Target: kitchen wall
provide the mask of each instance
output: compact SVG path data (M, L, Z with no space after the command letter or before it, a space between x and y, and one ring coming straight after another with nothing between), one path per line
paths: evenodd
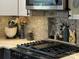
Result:
M30 21L31 22L27 25L29 26L26 26L26 33L31 30L33 31L34 35L34 39L46 39L48 37L48 33L47 30L48 32L48 27L47 22L48 24L47 19L45 16L31 16L33 17L28 17ZM5 35L5 30L4 30L7 25L9 20L8 21L9 17L0 17L0 38L6 38ZM27 39L27 36L26 37Z
M52 17L52 20L54 20L55 19L56 22L56 27L58 28L54 31L57 32L55 34L57 33L60 32L60 29L62 24L67 24L69 26L69 29L70 31L74 31L78 29L77 25L78 26L78 22L79 20L75 20L75 19L68 19L68 12L67 11L58 11L55 13L56 14L55 17ZM70 43L75 43L75 41L79 40L78 36L79 37L79 35L78 32L76 31L76 36L77 36L77 39L75 39L73 37L75 36L75 34L70 33L70 35L73 35L73 37L71 38L71 37L69 37L69 41ZM50 31L51 29L49 29L49 32L50 32L49 34L51 35L50 33L52 32ZM50 22L50 18L48 23L50 25L49 21ZM52 28L49 26L49 28ZM53 36L53 33L52 33L52 36ZM62 38L61 40L63 40ZM72 39L73 38L73 39Z
M77 39L77 43L79 47L79 20L77 20L76 23L76 27Z
M0 17L0 38L4 38L5 36L4 28L7 26L8 21L8 17Z
M48 37L48 24L47 17L43 16L31 16L33 17L29 17L30 21L31 21L30 26L30 28L33 28L34 34L35 37L33 38L38 39L47 39Z
M43 13L43 12L39 14L40 13L36 13L36 14L34 12L35 15L38 14L36 15L38 16L28 16L28 17L30 21L31 22L27 25L29 26L26 26L26 33L31 30L33 31L34 35L34 39L47 39L48 37L48 16L49 18L50 16L49 17L50 13L52 18L53 17L56 18L57 21L58 19L59 24L61 21L63 22L69 22L71 24L76 24L74 25L73 26L74 28L79 29L78 25L79 21L79 20L76 20L76 23L75 20L69 20L68 17L68 13L64 11L63 12L61 11L55 11L57 12L52 12L52 14L50 11L47 17L47 14ZM9 17L0 17L0 38L5 38L5 34L4 30L7 25L9 20L8 21ZM77 35L77 39L79 39L79 36ZM39 15L43 14L42 15L42 16ZM77 32L78 35L79 32ZM76 25L77 27L74 26ZM61 20L60 22L59 20ZM27 39L27 36L26 37Z

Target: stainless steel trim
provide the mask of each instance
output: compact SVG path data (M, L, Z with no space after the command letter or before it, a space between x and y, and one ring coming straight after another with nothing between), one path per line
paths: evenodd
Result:
M52 39L45 39L48 41L53 42L51 41L55 42L58 42L71 45L76 46L77 46L76 44L63 41ZM78 47L79 47L79 46L78 46Z
M63 10L64 7L62 6L26 6L26 9L33 9L40 10L38 9L43 10L53 10L51 9L56 10L60 10L58 9Z
M71 19L79 20L79 15L72 15L68 18Z
M66 8L66 0L62 0L62 5L60 5L54 6L56 5L48 6L27 6L26 4L26 9L39 10L62 10Z

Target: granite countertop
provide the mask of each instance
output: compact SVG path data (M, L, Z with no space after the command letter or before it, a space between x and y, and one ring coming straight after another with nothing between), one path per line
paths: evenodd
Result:
M79 53L76 53L65 57L59 58L62 59L79 59Z
M5 48L9 48L7 49L13 48L17 46L17 44L29 43L32 42L25 39L1 39L0 42L0 47ZM61 58L59 59L79 59L79 53L75 53L75 54ZM35 40L34 39L34 41L35 41Z
M31 41L29 41L25 39L0 39L0 47L6 48L10 49L8 48L13 48L17 46L17 44L29 43Z

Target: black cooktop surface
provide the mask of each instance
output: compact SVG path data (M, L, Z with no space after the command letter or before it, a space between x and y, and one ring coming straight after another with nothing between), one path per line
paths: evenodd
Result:
M22 44L17 46L16 50L18 50L23 53L33 56L37 57L37 59L59 59L59 58L67 56L75 53L79 52L79 47L77 47L74 45L64 43L52 41L46 40L39 40L41 41L30 42L32 43Z

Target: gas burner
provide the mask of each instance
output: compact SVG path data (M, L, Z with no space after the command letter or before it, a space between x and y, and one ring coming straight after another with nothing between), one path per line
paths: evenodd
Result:
M30 42L30 43L18 45L17 48L11 50L13 51L17 51L15 52L20 51L18 52L23 54L21 55L25 54L27 56L28 55L32 57L33 58L29 58L32 59L34 58L39 59L59 59L59 58L67 56L73 54L77 52L79 52L79 47L77 47L73 45L63 43L59 42L52 41L48 40L39 40L41 41Z

